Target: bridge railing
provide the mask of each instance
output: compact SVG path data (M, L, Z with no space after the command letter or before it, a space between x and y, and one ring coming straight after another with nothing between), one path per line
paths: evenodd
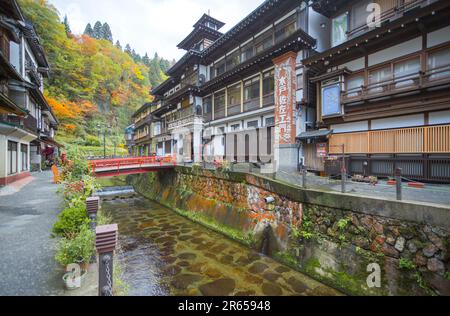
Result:
M171 165L176 166L176 157L170 156L150 156L146 157L123 158L115 159L91 160L89 163L94 173L100 169L105 169L112 170L116 169L119 171L124 167L133 167L137 168L150 167L154 167Z

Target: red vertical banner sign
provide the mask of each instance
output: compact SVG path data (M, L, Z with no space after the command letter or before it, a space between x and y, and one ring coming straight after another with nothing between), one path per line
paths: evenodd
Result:
M296 143L296 126L294 113L296 102L296 60L297 54L293 52L289 52L273 60L275 67L275 146L284 145L291 145Z

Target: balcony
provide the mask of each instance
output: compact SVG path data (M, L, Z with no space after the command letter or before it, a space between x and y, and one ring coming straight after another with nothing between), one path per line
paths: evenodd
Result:
M406 74L364 86L350 89L342 93L342 104L349 104L395 96L398 95L403 95L420 91L424 89L437 88L445 86L450 84L450 64L430 69L425 72L420 71L416 73Z
M330 139L330 154L341 154L343 143L345 146L345 154L437 154L450 153L450 125L440 125L438 126L430 126L410 128L349 133L341 134L333 134Z
M181 88L183 88L187 86L198 86L198 79L199 77L197 71L191 73L181 80Z
M380 21L382 25L387 22L403 17L407 12L419 7L430 4L431 0L385 0L380 4L382 8L382 12L380 17ZM353 28L346 33L347 36L347 40L354 38L363 34L373 29L368 26L366 22L364 24Z
M196 119L201 120L203 120L201 113L194 113L192 108L190 105L190 107L180 110L167 117L166 120L167 131L177 128L179 128L187 125L194 124Z
M34 134L36 134L38 129L37 122L37 121L33 116L29 115L25 118L16 116L6 115L0 115L0 122L2 122L12 126L23 129Z

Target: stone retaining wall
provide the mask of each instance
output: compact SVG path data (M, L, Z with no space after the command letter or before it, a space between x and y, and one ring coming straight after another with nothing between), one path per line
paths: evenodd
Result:
M259 250L262 246L263 232L267 222L271 224L270 255L312 276L349 294L394 295L450 295L450 265L449 261L450 247L450 210L433 205L422 205L310 190L306 190L264 177L240 173L218 173L196 169L179 167L174 171L166 171L161 173L130 176L128 180L139 193L198 221L204 222L235 239L246 243ZM369 288L367 281L370 274L377 270L368 270L369 265L375 263L381 268L381 287ZM267 206L263 199L270 196L276 198L274 203Z

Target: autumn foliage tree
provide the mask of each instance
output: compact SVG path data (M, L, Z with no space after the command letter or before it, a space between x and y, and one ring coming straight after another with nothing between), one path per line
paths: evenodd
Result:
M89 120L93 119L117 122L116 130L121 130L129 121L130 115L145 102L151 101L150 94L149 67L141 63L137 63L131 56L112 44L112 39L108 30L108 40L94 38L88 35L67 35L65 24L60 22L60 17L57 11L51 4L44 0L20 0L21 7L26 17L34 24L43 45L50 64L50 76L45 85L45 95L50 105L62 123L62 131L71 134L75 131L86 134L93 134L96 132L90 129Z

